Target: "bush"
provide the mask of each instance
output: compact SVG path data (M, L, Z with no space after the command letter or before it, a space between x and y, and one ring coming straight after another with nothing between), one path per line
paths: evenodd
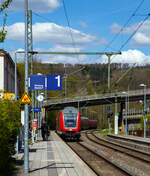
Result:
M19 103L13 102L6 100L0 100L0 173L6 172L7 171L12 168L13 158L12 160L12 155L16 154L15 153L15 146L17 138L17 135L19 131L20 121L20 107Z

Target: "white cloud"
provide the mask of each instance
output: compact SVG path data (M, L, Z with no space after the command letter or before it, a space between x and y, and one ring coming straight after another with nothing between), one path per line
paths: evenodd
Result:
M10 26L6 26L6 27L7 32L6 39L11 40L13 40L23 42L24 41L24 37L25 29L24 23L16 23Z
M82 49L84 49L82 47L78 47L68 46L59 45L55 45L55 46L50 50L55 52L56 51L66 52L64 51L71 52L78 52Z
M138 33L135 34L133 38L131 43L133 47L134 46L138 46L136 47L141 46L145 46L150 45L150 35L149 34L147 35L143 33L138 32Z
M90 62L87 56L83 55L78 56L64 55L53 55L51 56L49 55L45 57L41 56L40 57L40 61L43 63L63 63L78 64L83 64L88 63Z
M32 56L41 62L44 63L62 63L79 64L94 63L96 62L92 60L86 55L64 55L48 54L39 54ZM54 51L59 51L56 49L61 49L61 51L74 51L74 48L68 48L70 49L66 48L67 49L60 47L62 46L56 46L55 48L51 48L46 50L41 48L36 48L35 51L49 52ZM18 63L20 60L21 62L24 61L24 53L17 53L17 59ZM15 58L15 56L13 50L11 53L10 51L10 55L13 57L11 58ZM21 48L16 51L20 52L18 51L24 51L24 49L21 49Z
M60 6L60 4L58 0L29 0L28 3L29 8L33 10L34 12L38 11L36 12L51 12L53 11ZM10 8L9 9L14 11L18 10L16 11L21 11L25 9L25 1L23 0L14 0L10 6Z
M144 47L150 45L150 20L148 20L143 23L143 24L132 38L131 41L131 45L134 47ZM123 27L117 24L113 24L110 28L112 33L117 34L122 29L121 34L127 35L131 35L137 28L141 23L140 21L139 23L133 24L128 27L125 28L121 28Z
M65 55L61 54L63 55L47 54L45 55L38 55L39 57L41 62L44 63L63 63L78 64L82 64L89 63L90 61L90 60L87 55ZM65 52L74 51L72 52L78 51L78 47L76 51L74 47L71 48L70 46L70 48L66 47L67 48L57 45L53 48L51 48L47 50L40 48L35 49L38 51L45 51L49 52L54 51L61 51L63 52L67 51Z
M150 64L150 55L148 56L145 55L145 54L138 50L130 50L126 51L122 51L122 54L120 55L116 55L111 57L111 63L127 63L132 64L136 63L137 65L141 65ZM108 63L108 59L107 56L103 55L101 61L101 63Z
M72 35L75 43L78 44L84 44L92 42L94 42L98 39L94 36L86 34L74 29L70 29L68 27L59 26L59 25L52 23L35 23L33 26L33 36L35 41L46 42L59 43L66 44L70 44L72 43L72 39L70 34L70 30L71 30Z
M52 23L36 23L32 25L33 37L33 43L41 46L46 43L46 45L50 48L49 50L43 49L36 49L33 46L34 50L41 51L59 51L74 52L78 52L90 46L96 46L104 45L107 41L103 38L99 40L99 39L94 36L90 35L74 29L70 29L67 27L60 26L56 24ZM89 63L93 62L87 57L89 56L81 55L75 55L77 56L71 55L43 55L45 56L40 55L41 60L42 62L59 63L61 62L66 63L73 63L71 64L80 63ZM24 23L16 23L14 24L6 27L7 33L6 40L20 41L24 46ZM71 30L73 38L73 42L70 34L70 30Z
M45 63L62 63L79 64L83 64L104 63L108 63L108 57L105 55L104 55L100 58L91 59L86 55L55 55L47 54L41 55L43 54L38 54L33 56L40 60L40 62ZM127 51L122 51L122 53L121 55L117 55L111 56L111 63L122 63L122 64L126 63L139 65L143 65L150 64L150 55L146 55L140 51L138 50L129 50ZM54 48L51 48L47 50L41 48L37 48L34 50L39 51L59 51L56 49L60 49L62 51L74 51L74 48L63 48L59 45ZM18 53L17 55L18 61L23 61L24 59L24 54L20 54ZM9 53L11 54L12 58L14 58L14 52ZM16 51L24 51L21 48Z
M102 45L106 43L107 42L103 39L99 40L94 36L87 34L84 33L74 29L68 29L68 27L59 26L59 25L52 23L36 23L32 25L33 35L33 42L35 43L42 42L46 42L55 45L63 45L64 48L65 44L68 48L70 46L72 47L74 41L76 47L81 49L86 47L90 45ZM8 32L6 37L8 40L12 40L17 41L24 42L24 23L16 23L12 25L6 27L6 29ZM72 30L71 31L73 38L73 42L72 39L70 33L70 30Z
M81 21L79 23L81 27L85 28L89 27L88 26L85 22Z
M138 24L134 24L129 27L124 28L121 26L115 23L116 24L111 25L110 29L113 34L118 34L120 32L122 34L132 34L133 30L134 32L136 28L137 28Z

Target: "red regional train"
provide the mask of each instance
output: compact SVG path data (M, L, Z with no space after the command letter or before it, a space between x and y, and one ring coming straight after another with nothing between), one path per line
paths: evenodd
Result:
M89 120L88 117L81 117L81 130L94 129L98 128L97 127L97 120Z
M80 113L78 111L75 107L65 107L64 109L57 114L56 121L56 132L63 138L74 138L79 139L80 137L80 131L83 130L92 129L96 129L97 127L97 120L90 120L86 117L80 117Z
M89 121L88 117L86 117L82 116L81 119L81 130L85 130L89 129Z
M97 120L89 120L89 129L96 129L97 127Z
M60 112L59 112L56 118L56 132L63 138L74 138L79 139L80 137L80 122L81 124L80 114L76 108L72 107L66 107Z

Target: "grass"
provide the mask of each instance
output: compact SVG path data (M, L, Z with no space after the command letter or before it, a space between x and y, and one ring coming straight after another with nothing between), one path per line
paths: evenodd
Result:
M107 133L108 135L109 131L108 129L102 129L104 130L100 130L101 137L102 136L105 140L107 137ZM112 131L111 133L113 133Z
M109 130L108 129L104 129L99 131L102 137L105 139L107 138L107 134L111 134L114 134L114 130L110 130L112 131L109 133ZM124 131L120 132L117 133L120 135L124 135Z

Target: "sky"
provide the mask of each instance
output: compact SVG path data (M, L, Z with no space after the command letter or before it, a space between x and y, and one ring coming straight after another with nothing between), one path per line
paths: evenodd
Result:
M115 55L111 56L111 63L126 63L133 64L135 63L141 65L150 64L150 14L150 0L73 0L28 0L29 9L33 12L32 16L33 46L33 50L38 51L44 51L89 52L117 52L121 51L122 55ZM13 60L15 51L25 50L25 41L24 43L25 35L25 0L13 0L13 1L9 8L5 11L8 14L6 24L7 35L5 42L0 44L0 48L6 50L12 56ZM82 64L107 63L108 59L106 55L38 55L34 56L44 63L61 63ZM2 20L5 13L0 13L0 26L2 27L3 23ZM18 54L17 59L24 56ZM1 4L5 0L0 0Z

